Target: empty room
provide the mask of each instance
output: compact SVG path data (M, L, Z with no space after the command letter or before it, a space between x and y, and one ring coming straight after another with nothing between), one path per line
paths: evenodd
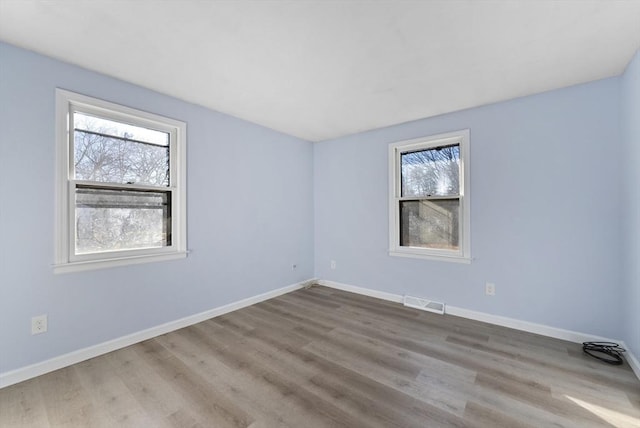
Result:
M640 428L640 0L377 0L237 0L0 0L0 427L506 427Z

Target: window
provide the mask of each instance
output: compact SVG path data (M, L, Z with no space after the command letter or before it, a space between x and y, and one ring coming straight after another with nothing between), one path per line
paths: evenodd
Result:
M55 272L64 272L186 257L186 180L185 163L186 127L185 123L58 89L56 93L57 111L57 184L56 252Z
M390 191L389 202L390 255L401 256L445 260L470 263L469 164L469 130L455 132L391 144L389 148Z

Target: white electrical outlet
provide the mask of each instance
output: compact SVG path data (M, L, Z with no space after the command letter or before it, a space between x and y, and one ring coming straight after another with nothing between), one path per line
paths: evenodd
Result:
M331 260L330 265L331 269L336 269L336 262L335 260Z
M46 314L38 316L32 317L31 324L31 335L40 334L46 332L48 327L47 316Z
M487 282L485 285L485 294L489 296L494 296L496 292L496 288L494 283Z

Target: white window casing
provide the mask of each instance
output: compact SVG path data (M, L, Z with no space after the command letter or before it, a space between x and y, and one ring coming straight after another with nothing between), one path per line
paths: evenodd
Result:
M470 175L469 130L463 130L392 143L389 148L389 255L396 256L465 263L471 263L470 244ZM423 151L432 151L455 146L459 146L459 190L457 194L451 196L423 195L402 196L402 156ZM402 245L401 204L409 202L419 202L431 203L437 209L437 203L445 201L459 201L458 212L458 220L456 224L457 245L453 248L440 248L436 246Z
M56 88L56 152L54 272L59 273L88 270L133 264L182 258L186 256L186 123L161 116ZM75 164L75 133L86 131L75 130L74 114L85 115L127 126L146 129L168 135L168 179L166 185L130 182L115 182L107 180L90 180L76 177ZM132 248L86 251L77 251L76 200L79 189L86 189L85 192L112 193L115 197L137 195L157 195L163 195L167 202L161 222L167 235L163 245ZM119 138L109 134L106 138ZM127 139L126 133L123 141L135 141Z

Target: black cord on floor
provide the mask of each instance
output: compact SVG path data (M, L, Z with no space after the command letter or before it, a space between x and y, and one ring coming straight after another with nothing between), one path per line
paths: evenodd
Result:
M621 354L626 351L616 343L610 342L583 342L583 351L592 357L609 364L616 365L620 365L624 363Z

